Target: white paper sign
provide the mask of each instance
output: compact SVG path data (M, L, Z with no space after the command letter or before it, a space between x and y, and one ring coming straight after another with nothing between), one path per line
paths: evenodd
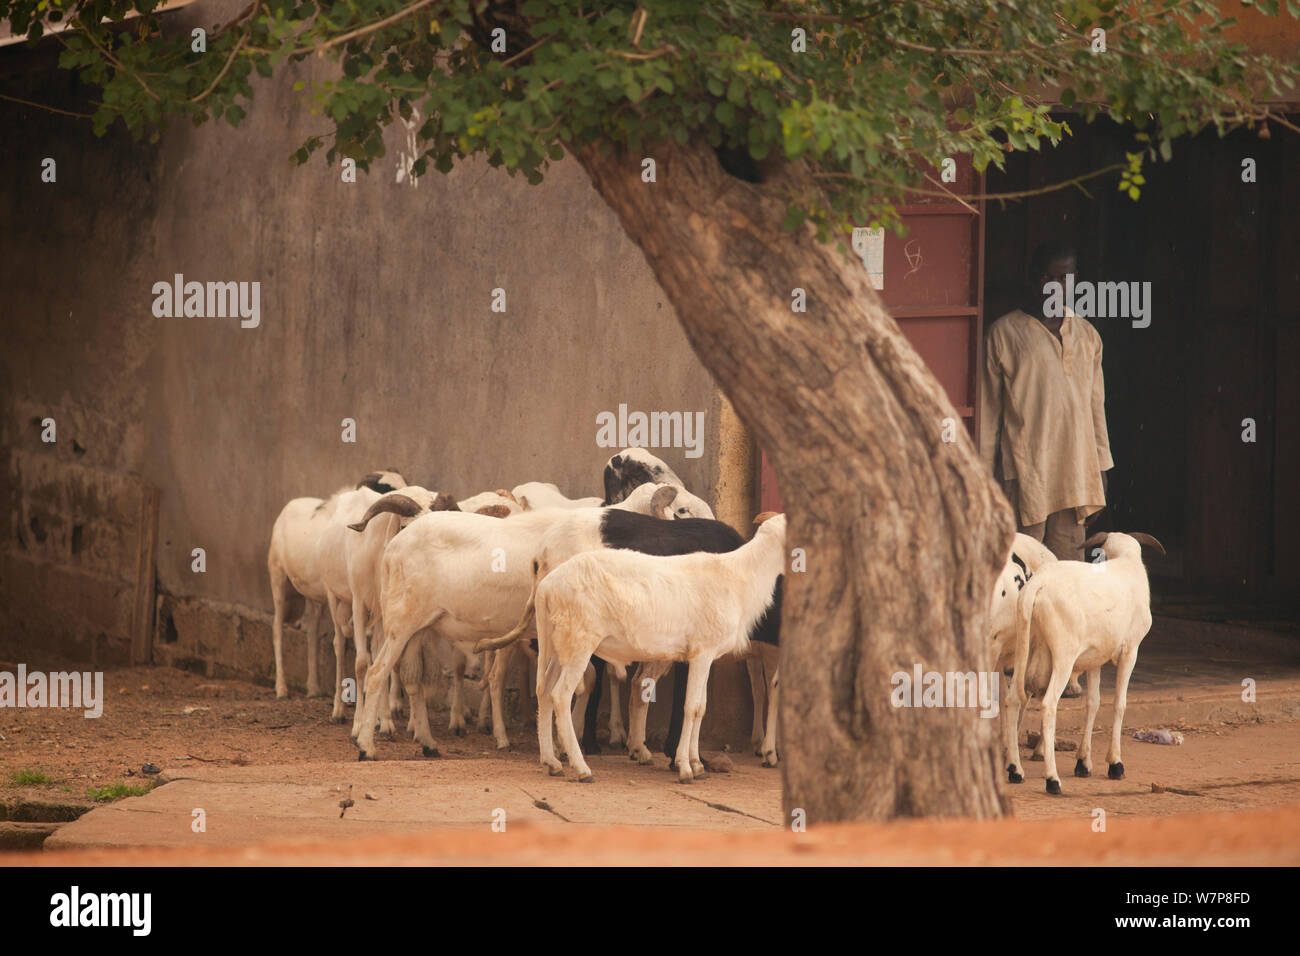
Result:
M852 247L861 259L868 273L872 288L878 291L884 289L884 228L855 227L852 232Z

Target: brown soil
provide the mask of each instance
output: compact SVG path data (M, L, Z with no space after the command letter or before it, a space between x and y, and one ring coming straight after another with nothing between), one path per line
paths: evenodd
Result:
M203 864L262 862L338 863L366 856L369 862L586 862L985 863L1300 862L1300 758L1294 721L1250 725L1187 727L1184 747L1166 747L1125 740L1126 781L1105 780L1105 733L1093 744L1100 774L1084 781L1071 776L1074 754L1059 753L1065 797L1052 798L1042 792L1042 763L1027 762L1027 783L1011 789L1017 819L978 824L954 821L820 827L799 835L780 827L780 775L746 754L732 754L737 770L691 788L691 796L749 808L747 825L696 831L672 827L582 826L512 823L509 835L448 829L398 837L380 835L340 844L276 844L251 852L232 847L8 855L4 862ZM355 761L348 725L329 723L330 701L293 696L281 702L270 689L238 682L214 681L167 668L132 668L105 673L105 715L92 721L68 710L0 710L0 800L85 801L89 787L149 782L141 768L147 762L174 772L185 768ZM445 760L457 762L454 774L505 786L525 774L544 792L558 785L537 767L534 731L512 724L512 752L498 755L489 736L450 737L445 710L432 715ZM626 821L627 786L675 786L660 757L655 768L637 768L620 755L593 758L598 790L610 786L609 817L597 812L583 823ZM420 761L418 745L403 737L377 741L380 761ZM59 782L46 786L17 788L8 781L17 770L40 770ZM1094 833L1090 825L1093 807L1104 806L1109 817L1106 834ZM1062 728L1070 725L1069 711L1062 707ZM1110 716L1103 703L1102 728Z

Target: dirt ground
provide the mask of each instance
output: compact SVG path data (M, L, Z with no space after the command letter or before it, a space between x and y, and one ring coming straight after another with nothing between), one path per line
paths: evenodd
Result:
M227 779L269 768L292 777L295 764L314 782L364 771L363 787L382 788L385 762L409 765L423 800L431 784L459 794L510 791L547 803L550 810L515 816L510 844L519 855L562 844L583 860L592 861L592 845L576 834L591 826L617 834L624 853L645 853L647 863L669 848L660 839L684 840L686 832L714 833L717 851L735 852L735 862L781 861L808 852L768 841L739 848L737 838L789 835L783 819L780 774L746 753L730 754L735 769L688 787L679 785L660 756L653 767L638 767L620 753L592 757L596 784L578 787L547 777L536 761L535 730L511 724L512 751L498 754L490 737L473 731L460 739L446 733L446 710L433 711L432 720L444 757L427 761L410 739L377 739L380 762L357 768L349 726L329 723L330 701L294 695L281 702L270 689L234 681L215 681L168 668L134 668L106 672L104 716L91 721L67 710L0 710L0 801L89 802L89 790L114 784L147 785L157 778L141 769L149 763L178 780L225 773ZM1114 828L1130 834L1124 850L1131 853L1153 817L1180 817L1194 831L1161 830L1178 846L1192 846L1210 813L1235 862L1300 861L1300 723L1290 721L1181 723L1183 746L1158 746L1125 738L1126 780L1110 782L1103 771L1110 709L1105 695L1094 750L1102 773L1086 780L1072 777L1073 752L1058 753L1065 795L1052 798L1043 792L1042 763L1027 762L1027 782L1010 788L1017 819L996 826L1026 827L1057 820L1063 827L1057 843L1090 833L1095 809L1102 807ZM879 833L862 836L876 861L921 862L907 854L929 845L948 862L1010 862L1025 843L991 835L951 856L943 835L953 823L916 823L909 841L882 843ZM406 863L466 853L480 862L494 862L503 842L461 845L453 829L464 821L449 820L448 832L411 844L377 832L365 834L375 851L414 854ZM239 862L235 851L205 846L196 857L168 857L169 850L144 850L140 862ZM333 853L351 854L327 843L281 844L277 859L324 862ZM1079 862L1114 862L1115 844L1082 840ZM1062 706L1062 736L1077 728L1078 701ZM698 835L681 846L709 862L708 842ZM821 846L827 862L862 862L860 858L839 860L832 844L819 839L803 846ZM13 776L22 772L43 774L51 782L20 786ZM573 830L566 843L551 830L556 826ZM644 812L631 806L638 795L649 795ZM81 850L78 860L94 862L95 853ZM651 825L640 834L627 823ZM350 813L364 822L364 807Z

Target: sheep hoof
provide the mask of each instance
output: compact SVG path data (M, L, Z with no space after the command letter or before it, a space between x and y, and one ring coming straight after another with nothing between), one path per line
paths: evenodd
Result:
M498 752L508 751L512 748L508 741L503 743L497 743L496 748Z
M592 774L587 774L579 777L577 782L584 783L590 783L594 782L594 778Z
M563 776L564 772L562 768L558 767L547 767L549 776Z
M1023 775L1018 771L1014 764L1007 767L1008 783L1018 784L1023 783L1024 779Z
M689 784L693 783L693 776L679 776L679 784Z
M289 696L287 688L276 688L276 695L277 699L284 699Z
M778 765L778 756L773 752L769 752L769 754L765 754L762 762L762 766L768 768L776 768Z
M1047 779L1046 784L1046 792L1050 795L1061 795L1061 789L1059 780L1051 779Z
M331 716L330 722L334 724L341 724L345 723L347 719L344 715L339 715L335 716Z
M466 734L465 728L462 726L456 726L449 728L452 734L458 737L464 737Z
M1109 764L1108 777L1113 780L1119 780L1124 778L1124 767L1121 761L1110 765Z
M1032 761L1042 762L1044 758L1041 752L1035 752L1031 754L1029 759Z
M1068 685L1067 686L1062 693L1062 699L1070 699L1082 697L1082 690L1078 686Z
M360 750L358 756L358 762L363 762L367 760L374 760L373 755L369 755L365 750Z
M1074 770L1074 774L1076 777L1085 778L1090 777L1091 773L1089 768L1084 763L1082 760L1077 760Z
M437 758L441 756L440 752L436 747L422 746L422 756L429 758Z

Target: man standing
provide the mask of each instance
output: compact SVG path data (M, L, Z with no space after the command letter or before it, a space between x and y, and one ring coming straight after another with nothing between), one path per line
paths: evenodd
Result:
M1025 308L1002 316L989 327L981 379L980 452L1001 482L1016 515L1019 530L1042 541L1060 559L1081 559L1086 519L1105 507L1105 472L1113 467L1105 418L1101 339L1095 327L1066 308L1060 316L1046 315L1044 285L1052 281L1064 284L1067 274L1076 274L1077 258L1072 248L1058 243L1039 245L1031 258Z

